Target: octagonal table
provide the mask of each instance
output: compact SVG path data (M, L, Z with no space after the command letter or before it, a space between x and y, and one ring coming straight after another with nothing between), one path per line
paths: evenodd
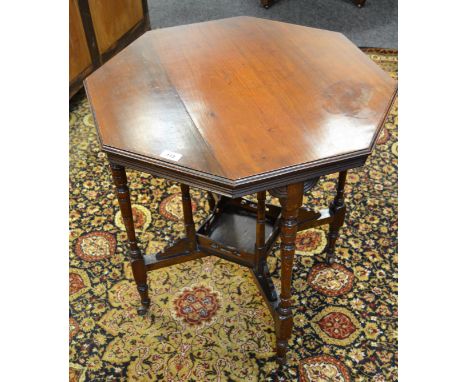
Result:
M108 157L127 234L132 270L141 299L139 313L145 314L150 305L147 282L148 271L207 256L214 255L248 267L275 319L278 362L284 364L292 330L291 281L297 231L324 224L330 225L326 250L328 262L333 262L336 238L345 216L344 189L347 170L364 164L372 150L396 93L396 83L342 34L279 22L248 17L225 19L150 31L135 41L86 79L85 86L93 113L102 149ZM186 237L160 253L142 255L135 233L125 166L181 183L182 200ZM303 193L315 185L321 175L339 172L336 197L330 208L318 211L302 207ZM197 230L193 221L189 185L209 190L211 214ZM278 297L270 277L266 260L278 235L281 239L281 290ZM279 198L282 208L265 203L266 191ZM241 197L257 192L256 204Z

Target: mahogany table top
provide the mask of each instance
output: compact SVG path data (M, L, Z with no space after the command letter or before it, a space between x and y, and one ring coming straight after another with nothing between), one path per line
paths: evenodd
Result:
M155 30L146 33L88 77L85 84L103 150L113 162L230 196L237 196L308 179L315 176L362 165L372 149L396 93L396 82L340 33L250 17L236 17L225 19Z

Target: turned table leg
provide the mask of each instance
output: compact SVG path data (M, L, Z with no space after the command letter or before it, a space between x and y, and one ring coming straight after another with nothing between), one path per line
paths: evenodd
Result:
M326 260L328 264L332 264L335 260L335 244L338 237L338 232L342 225L343 225L346 211L346 207L344 201L344 189L347 175L347 171L343 171L339 173L337 189L337 193L335 197L333 202L330 207L330 211L333 216L333 220L330 225L328 237L328 242L326 250Z
M288 340L290 339L292 332L293 319L291 305L291 296L292 270L294 259L296 235L298 226L297 221L298 211L302 204L303 192L303 183L298 183L287 186L287 197L279 199L282 205L282 211L281 230L280 234L281 240L281 286L280 301L277 310L278 315L276 325L277 349L277 359L280 365L286 364L286 355L288 348Z
M182 202L184 221L186 236L189 241L189 247L191 251L196 250L196 234L194 222L193 220L192 205L190 194L190 187L184 184L180 184L182 195Z
M150 300L148 295L147 274L142 254L138 246L135 233L133 218L125 168L119 165L111 164L110 166L114 183L116 188L119 205L126 230L128 239L129 251L131 261L131 265L133 274L141 300L141 305L138 309L139 315L144 315L147 311L150 304Z
M265 247L265 207L266 191L262 191L257 193L257 206L256 229L256 240L255 251L258 265L262 261Z
M266 211L265 209L266 191L257 192L257 206L256 229L255 259L255 266L254 271L257 278L269 301L276 301L277 299L276 293L273 292L274 288L268 268L267 261L267 255L265 245L266 236L265 235Z

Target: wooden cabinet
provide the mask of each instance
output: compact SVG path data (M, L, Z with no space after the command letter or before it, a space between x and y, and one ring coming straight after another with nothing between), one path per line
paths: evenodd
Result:
M83 79L131 42L150 29L147 0L69 0L69 95L70 99L82 86Z
M70 80L78 77L81 73L86 74L90 72L92 64L91 57L87 44L86 36L84 30L77 2L77 0L69 0L69 72Z

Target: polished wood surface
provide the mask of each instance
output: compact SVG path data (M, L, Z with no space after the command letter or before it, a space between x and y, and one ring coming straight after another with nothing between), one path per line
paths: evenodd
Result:
M279 22L248 17L226 19L157 30L146 33L86 79L86 86L103 149L113 162L230 196L238 196L309 179L315 176L362 165L371 151L396 92L396 83L342 34ZM161 155L166 151L182 155L176 162Z

